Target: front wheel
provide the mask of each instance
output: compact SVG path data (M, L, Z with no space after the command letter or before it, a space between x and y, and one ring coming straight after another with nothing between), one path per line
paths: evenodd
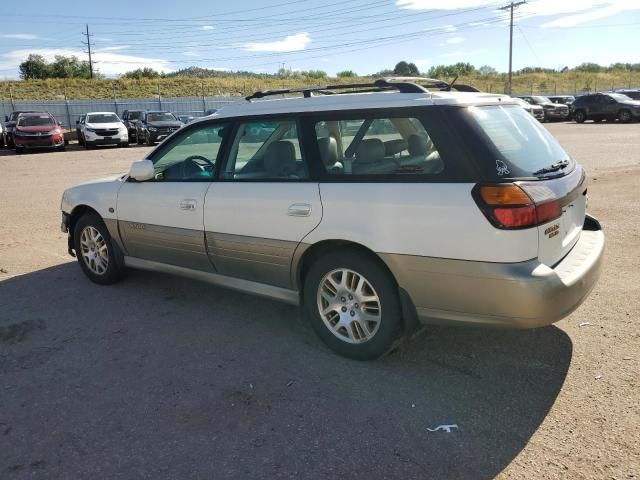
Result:
M578 123L584 123L586 120L586 114L585 112L581 110L577 110L574 115L575 121Z
M86 276L93 282L104 285L116 283L121 277L124 270L121 254L114 244L106 227L100 216L94 213L89 213L81 217L76 224L73 233L76 256L81 267Z
M618 114L618 120L622 123L629 123L631 122L633 118L631 112L628 110L621 110Z
M326 345L339 354L356 360L370 360L380 357L390 350L400 333L402 323L401 318L401 309L396 284L391 276L377 259L357 250L344 250L327 254L316 260L311 267L304 281L304 305L307 316L313 328Z

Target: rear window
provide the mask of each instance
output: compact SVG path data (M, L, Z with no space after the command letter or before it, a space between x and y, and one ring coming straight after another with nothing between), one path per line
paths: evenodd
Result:
M514 105L492 106L471 107L467 109L470 119L480 134L485 137L492 154L492 161L483 166L488 172L489 178L506 179L528 177L535 177L534 172L558 162L566 160L570 162L569 168L565 169L565 173L571 171L571 158L549 131L523 109Z

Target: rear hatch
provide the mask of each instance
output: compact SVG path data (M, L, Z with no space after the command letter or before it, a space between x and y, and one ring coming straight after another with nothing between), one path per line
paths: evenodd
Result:
M475 188L474 197L487 217L498 229L530 229L538 238L538 258L544 264L553 266L569 253L580 237L585 217L587 201L586 177L582 167L574 161L545 127L516 105L492 105L466 108L467 125L478 134L466 137L475 137L473 156L482 173L484 183Z

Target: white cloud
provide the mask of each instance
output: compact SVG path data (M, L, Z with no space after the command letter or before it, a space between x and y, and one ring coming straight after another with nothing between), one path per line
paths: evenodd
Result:
M445 32L450 33L456 32L457 30L457 28L453 25L446 25L440 28Z
M413 60L413 62L420 70L424 70L431 66L432 62L428 59L415 59L417 60Z
M138 68L149 67L159 71L170 71L173 69L166 60L161 59L114 53L106 48L92 55L93 60L100 73L109 76L114 76ZM43 48L39 49L19 49L0 54L0 71L7 70L13 68L17 69L19 64L27 58L29 54L37 54L42 56L48 61L53 61L56 55L71 56L75 56L81 59L86 59L86 55L82 49L66 49Z
M282 52L304 50L311 41L310 35L305 32L300 33L288 36L283 40L268 42L246 43L241 46L246 50L251 51L259 51Z
M538 0L520 6L517 10L520 15L527 17L544 16L567 15L566 17L557 18L542 25L546 27L567 27L617 14L625 11L640 10L640 2L636 0ZM402 9L417 10L455 10L485 7L489 10L495 10L495 2L488 0L450 0L446 2L439 0L396 0L396 5Z
M215 29L215 27L210 25L204 25L200 27L201 30L210 31Z
M33 40L41 38L37 35L33 34L3 34L1 35L0 36L2 38L12 39L25 40Z
M489 52L487 49L477 49L470 51L457 51L445 53L438 55L439 58L459 58L461 62L463 59L467 58L471 55L477 55Z
M459 36L455 36L447 39L446 42L448 44L458 44L464 42L464 37Z
M129 48L129 45L122 45L118 46L114 46L99 48L94 49L93 51L97 53L97 52L101 52L118 51L125 50Z

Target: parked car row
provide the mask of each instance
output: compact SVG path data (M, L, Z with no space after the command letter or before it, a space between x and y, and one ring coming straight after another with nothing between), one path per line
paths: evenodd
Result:
M629 89L612 92L605 92L581 95L576 97L571 95L541 96L525 96L515 97L527 103L521 105L536 118L542 121L566 120L573 119L579 124L591 119L595 122L619 120L622 124L640 120L640 90L633 90ZM535 111L534 107L542 108L543 118L540 118L540 111Z

